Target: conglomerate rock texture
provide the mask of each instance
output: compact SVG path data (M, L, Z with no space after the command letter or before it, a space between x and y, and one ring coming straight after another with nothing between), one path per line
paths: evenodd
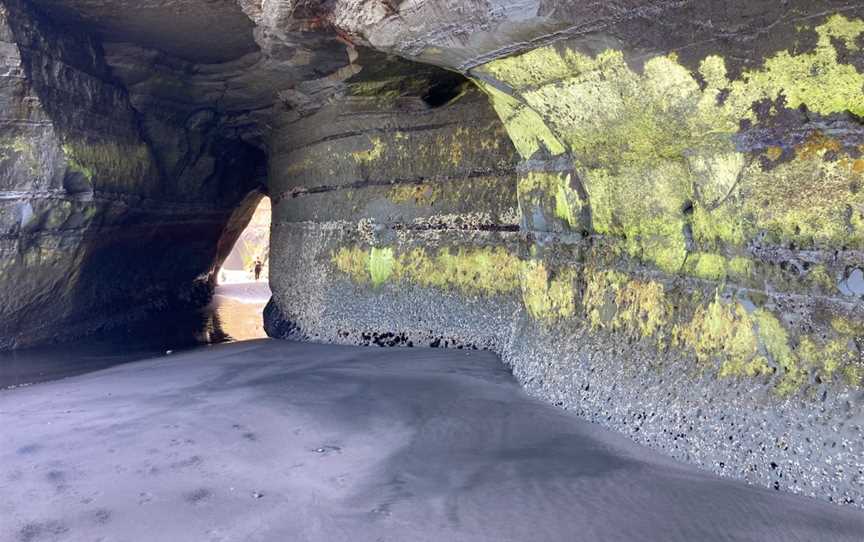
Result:
M5 346L41 341L97 314L106 321L155 297L175 298L217 267L263 190L272 197L271 299L264 320L272 336L361 344L487 348L499 352L530 391L680 459L754 483L860 506L864 499L864 7L851 1L712 1L310 0L3 1L4 133L0 339Z

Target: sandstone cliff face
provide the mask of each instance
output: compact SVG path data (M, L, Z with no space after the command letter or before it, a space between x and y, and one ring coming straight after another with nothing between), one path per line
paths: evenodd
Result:
M46 20L21 3L6 1L4 105L17 121L4 124L13 138L3 162L4 201L3 319L7 345L62 329L67 318L126 300L138 306L155 291L162 297L213 269L246 219L263 178L273 203L270 274L274 296L264 316L272 336L364 344L491 348L500 353L530 391L684 460L764 485L859 505L864 501L864 105L864 9L852 2L672 2L456 1L214 2L144 2L122 17L123 2L39 2ZM91 36L65 45L52 25L73 23ZM227 37L212 47L188 36L204 24ZM93 216L74 229L51 200ZM123 149L110 156L74 147L79 142ZM117 209L117 192L147 203ZM161 35L140 21L169 17ZM173 255L156 271L153 254Z

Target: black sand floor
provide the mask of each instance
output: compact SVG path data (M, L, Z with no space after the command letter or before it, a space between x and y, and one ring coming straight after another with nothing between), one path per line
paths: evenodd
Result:
M663 458L620 437L525 396L493 355L479 352L414 349L349 348L262 340L207 347L181 354L137 362L65 380L0 391L0 541L82 540L129 541L454 541L458 540L583 541L864 541L864 512L722 480Z

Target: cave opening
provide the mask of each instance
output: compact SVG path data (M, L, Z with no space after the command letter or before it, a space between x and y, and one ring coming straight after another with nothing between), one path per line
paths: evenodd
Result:
M157 261L139 264L143 272L145 267L156 269L195 254L199 265L213 266L190 281L185 277L158 285L162 290L188 292L184 298L162 300L142 308L127 307L128 317L106 326L99 327L73 341L59 340L25 348L0 351L0 390L78 375L148 358L174 355L200 346L262 338L266 337L262 319L264 307L269 299L269 251L271 212L271 199L259 189L255 189L246 195L222 220L220 232L211 232L208 239L196 239L193 234L198 230L172 230L155 236L162 250ZM105 251L90 268L104 267L104 273L122 271L104 262L119 258L109 242ZM138 245L128 244L128 250L149 248L139 239ZM255 281L255 260L261 261L261 272ZM155 286L141 283L152 291Z
M206 343L259 339L266 337L262 317L265 306L271 295L269 284L270 242L270 231L272 211L271 198L265 194L256 191L249 195L234 214L239 216L233 228L230 223L222 240L226 239L227 255L219 259L219 265L213 277L213 297L211 303L202 310L216 326L210 326L215 333Z
M272 211L270 198L264 194L260 199L255 207L252 217L235 242L231 250L221 265L217 278L217 287L231 284L267 281L269 277L270 233L271 215Z

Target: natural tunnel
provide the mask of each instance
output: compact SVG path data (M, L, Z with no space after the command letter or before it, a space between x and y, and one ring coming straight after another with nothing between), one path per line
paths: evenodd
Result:
M269 197L262 196L256 206L253 214L246 227L238 237L233 247L226 258L222 261L217 279L219 284L265 280L269 277L269 239L272 209Z
M72 339L169 308L207 304L221 266L265 193L272 204L268 276L273 295L262 317L270 337L341 344L489 349L500 355L529 392L675 457L729 477L846 504L864 504L864 24L864 7L842 0L743 1L486 1L0 0L0 108L0 347L7 349Z

